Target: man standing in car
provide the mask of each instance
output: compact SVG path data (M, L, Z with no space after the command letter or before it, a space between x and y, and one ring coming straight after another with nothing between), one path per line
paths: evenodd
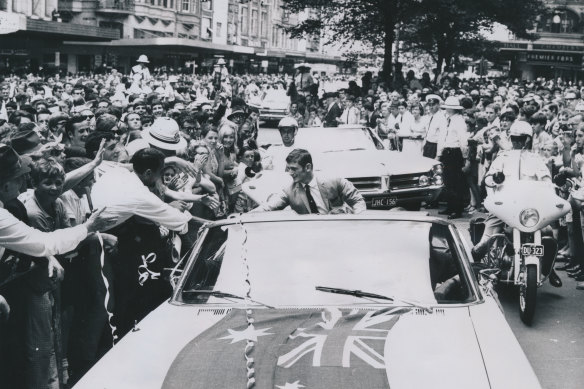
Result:
M309 152L303 149L293 149L286 158L286 170L293 179L293 183L283 188L281 192L271 197L253 211L265 211L280 210L289 206L298 214L360 213L366 210L366 205L364 199L351 182L343 178L326 178L314 174L312 158Z

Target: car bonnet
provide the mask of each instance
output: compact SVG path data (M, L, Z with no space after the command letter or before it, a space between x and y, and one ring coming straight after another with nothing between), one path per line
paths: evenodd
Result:
M425 387L440 388L489 388L488 380L467 307L436 309L431 314L416 308L390 307L385 310L332 308L246 309L203 308L165 304L138 325L139 330L128 335L85 376L76 388L212 388L243 387L253 381L252 387L261 388L403 388Z

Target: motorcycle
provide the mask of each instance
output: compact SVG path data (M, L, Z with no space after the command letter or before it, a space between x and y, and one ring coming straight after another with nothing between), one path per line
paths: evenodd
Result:
M492 235L487 244L487 255L481 260L487 268L498 270L498 283L519 287L519 306L521 320L527 325L531 325L535 312L537 297L537 288L544 284L553 268L557 253L557 242L550 236L542 236L542 230L550 224L567 214L571 208L570 203L556 194L556 187L552 182L521 180L505 182L503 172L485 176L485 185L493 190L485 199L484 205L487 210L506 224L505 233ZM478 243L482 235L480 222L470 226L474 244Z

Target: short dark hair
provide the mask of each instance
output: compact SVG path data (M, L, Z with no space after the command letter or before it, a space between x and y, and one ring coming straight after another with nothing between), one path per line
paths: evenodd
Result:
M537 112L531 116L530 120L529 120L532 125L535 124L540 124L545 126L547 124L547 120L546 116L542 113L541 112Z
M286 162L289 163L297 163L303 168L305 168L308 163L313 164L311 155L307 150L303 149L295 149L290 152L286 158Z
M149 169L153 171L159 170L164 167L164 161L165 157L163 153L157 149L151 148L146 148L138 151L134 154L130 162L133 164L133 168L136 173L142 174Z
M91 162L91 159L83 157L70 157L65 160L64 165L65 172L70 172L79 168Z
M506 111L501 114L499 119L502 120L507 119L512 122L514 122L516 119L516 114L512 111Z
M85 149L87 158L94 158L96 153L99 149L102 139L106 139L106 141L113 140L115 139L115 135L109 131L94 131L89 134L86 139L85 145Z

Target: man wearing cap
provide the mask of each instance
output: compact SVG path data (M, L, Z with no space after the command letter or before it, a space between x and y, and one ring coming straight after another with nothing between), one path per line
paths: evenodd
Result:
M442 163L444 168L444 189L447 200L447 209L439 213L448 215L448 219L461 218L464 207L463 199L465 187L464 183L465 179L462 169L464 165L468 150L468 137L467 126L464 118L461 114L463 109L457 97L449 96L442 106L446 111L446 124L440 131L438 135L437 156Z
M146 65L150 63L146 55L140 55L137 61L137 65L133 66L131 72L131 77L134 81L138 81L138 82L142 80L147 81L152 78L149 70Z
M278 128L282 141L282 145L275 145L268 148L263 156L262 161L263 168L267 170L284 171L286 164L285 160L287 156L294 148L295 139L298 129L298 123L294 118L287 116L279 121Z
M440 130L446 126L446 118L443 111L441 111L440 106L442 100L438 95L432 94L426 95L426 100L428 128L425 139L423 149L423 156L434 159L437 157L437 147Z
M497 158L492 162L487 175L495 175L503 173L505 178L505 182L521 180L544 181L552 182L550 172L543 158L538 154L531 152L531 144L533 136L533 130L531 125L524 121L517 121L510 127L510 136L513 149L499 152ZM473 247L471 251L474 258L479 259L486 254L488 247L488 242L490 237L503 231L504 227L504 223L494 215L489 214L485 222L485 229L480 241ZM558 287L562 286L562 282L553 269L549 257L544 257L542 264L542 274L549 272L549 281L552 286Z

